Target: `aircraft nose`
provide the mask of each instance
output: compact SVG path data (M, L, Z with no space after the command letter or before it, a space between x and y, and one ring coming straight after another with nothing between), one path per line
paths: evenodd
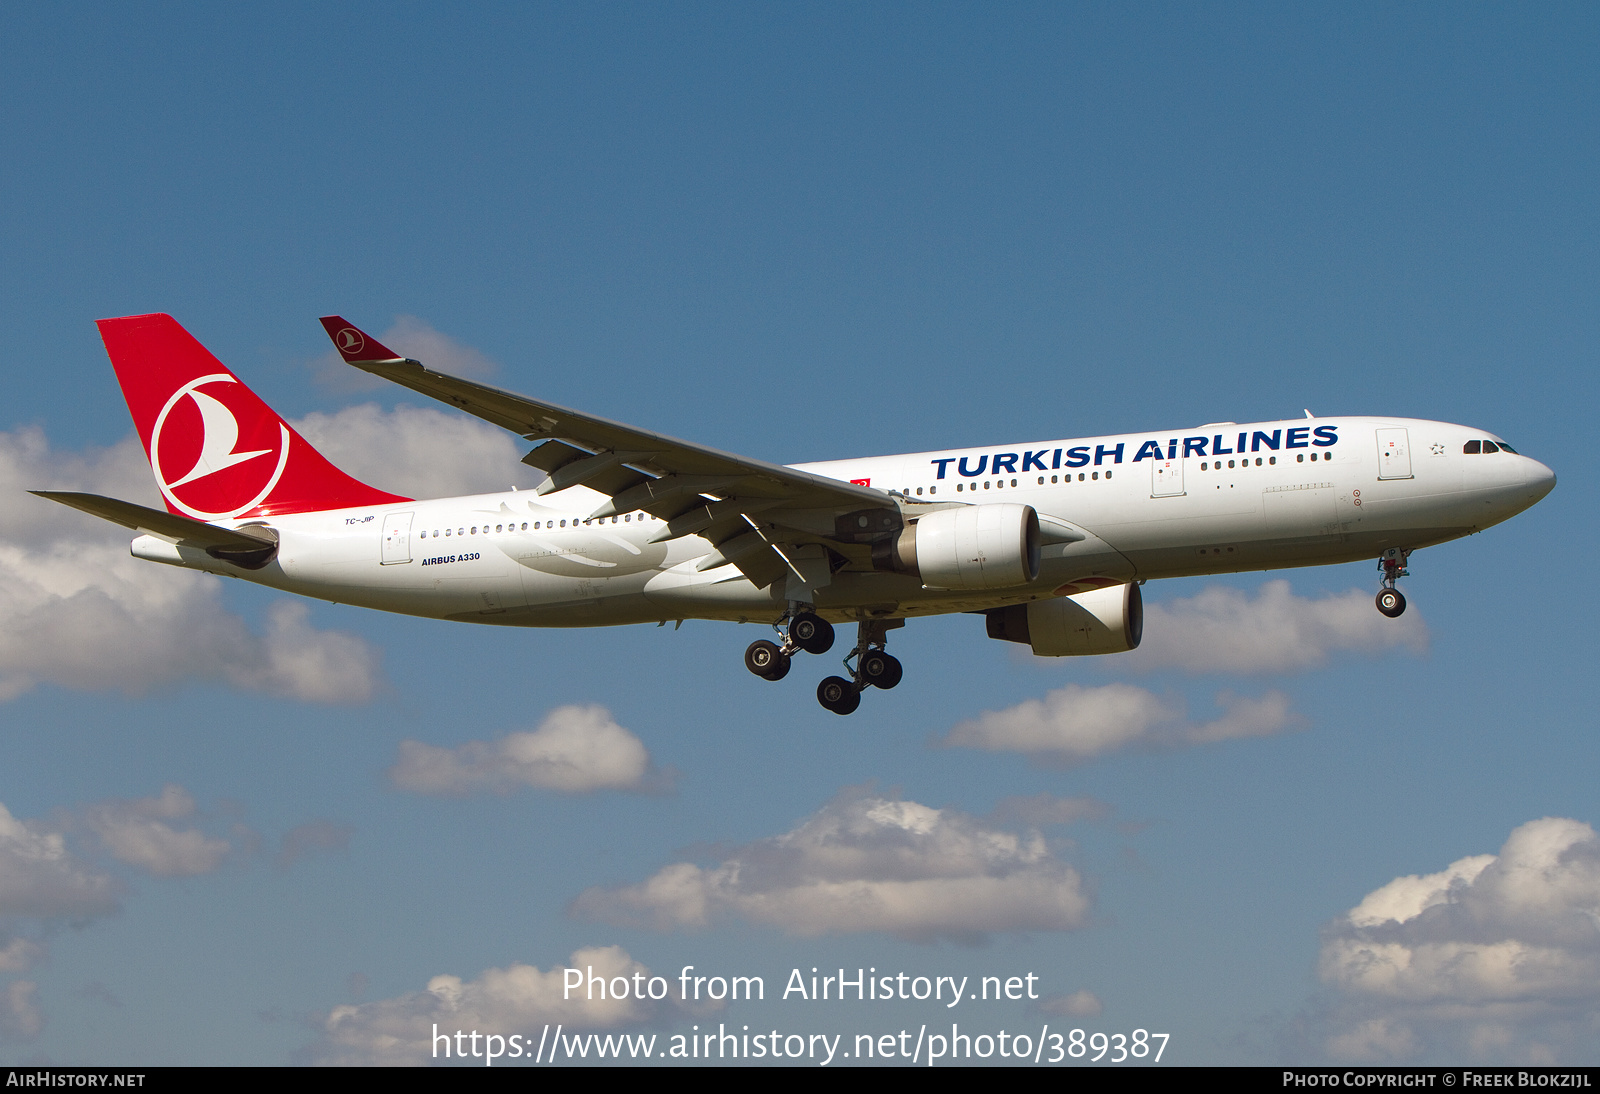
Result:
M1531 494L1531 502L1536 502L1552 491L1556 483L1555 473L1545 465L1535 460L1527 459L1527 466L1525 470L1525 483Z

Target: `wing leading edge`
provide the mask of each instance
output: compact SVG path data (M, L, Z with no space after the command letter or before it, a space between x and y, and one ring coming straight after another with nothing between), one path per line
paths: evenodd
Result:
M542 494L580 485L609 497L588 516L591 520L642 509L666 523L652 539L659 542L696 534L707 539L715 549L696 565L702 571L730 564L760 588L789 576L807 588L825 584L829 573L851 563L869 569L871 543L896 535L904 525L903 502L884 492L696 444L437 372L398 354L338 316L326 316L320 321L347 363L458 408L517 434L535 445L522 460L550 476L537 490ZM805 548L826 547L824 560Z

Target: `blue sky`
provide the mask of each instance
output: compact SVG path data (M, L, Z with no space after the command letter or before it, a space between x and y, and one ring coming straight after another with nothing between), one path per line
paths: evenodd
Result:
M0 442L0 804L0 1058L9 1063L278 1063L420 1058L419 1019L675 1034L709 1022L853 1036L958 1020L974 1029L1170 1032L1174 1063L1593 1061L1600 1003L1594 716L1592 411L1596 384L1597 14L1588 6L452 6L15 7L0 15L0 295L12 387ZM333 368L316 316L333 312L507 388L782 463L1316 413L1401 415L1481 425L1557 471L1557 491L1508 525L1413 556L1405 630L1381 629L1368 564L1147 585L1168 636L1125 658L1036 662L965 616L917 622L892 636L906 682L840 720L811 698L821 661L773 686L740 667L751 626L510 631L381 616L133 563L115 531L21 493L54 485L153 498L93 319L168 311L344 467L407 494L531 483L509 438ZM1002 894L959 931L929 928L928 900L900 921L864 925L819 902L724 886L700 919L637 893L679 863L684 878L852 847L871 861L890 815L926 827L918 862L1004 844L978 875L1019 877L1082 905L1050 916ZM445 750L567 724L574 706L644 745L651 773L615 789L418 792L394 774L405 740ZM1095 702L1132 688L1168 720L1074 766L942 743L962 724L1057 693ZM531 972L503 991L488 970L558 970L584 948L674 978L683 965L766 977L765 1003L565 1012ZM775 999L792 968L1040 977L1040 1002L837 1007ZM1254 737L1196 743L1184 730L1270 698L1291 713ZM1413 972L1381 983L1347 958L1387 945ZM1521 980L1471 970L1519 954Z

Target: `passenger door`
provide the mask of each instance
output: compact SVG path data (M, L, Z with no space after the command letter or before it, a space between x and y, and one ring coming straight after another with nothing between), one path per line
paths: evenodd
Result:
M1379 461L1379 480L1413 478L1407 428L1381 428L1376 430Z
M381 565L407 563L411 561L410 548L410 535L414 512L401 512L388 514L384 516L381 558Z

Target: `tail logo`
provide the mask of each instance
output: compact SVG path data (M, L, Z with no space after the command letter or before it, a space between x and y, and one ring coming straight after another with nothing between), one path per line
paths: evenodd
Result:
M268 441L269 447L239 451L240 427L238 417L225 401L235 392L250 395L230 374L218 373L191 380L172 394L156 419L150 439L150 461L159 487L168 501L185 514L201 520L230 519L252 510L269 496L285 470L291 437L286 426L276 421L277 436L257 439L257 444ZM199 416L199 446L196 454L192 415L182 414L186 426L167 431L171 414L187 399ZM221 384L238 385L211 395L198 389ZM170 474L180 466L185 469L175 478ZM275 463L259 459L277 454ZM264 430L260 426L251 432L259 435Z
M365 345L365 337L357 329L346 327L338 332L334 337L337 346L341 353L347 356L361 352Z

